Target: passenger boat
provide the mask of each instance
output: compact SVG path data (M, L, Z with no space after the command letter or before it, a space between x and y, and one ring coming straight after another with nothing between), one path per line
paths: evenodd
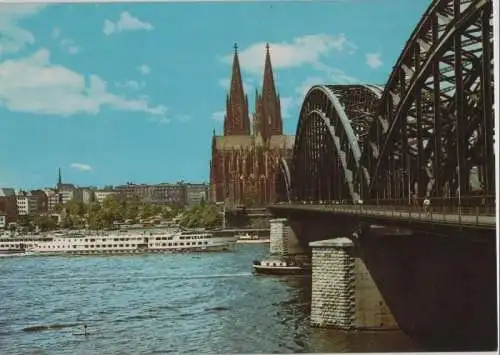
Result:
M215 237L212 233L205 231L177 231L175 232L169 232L117 234L106 235L98 234L86 234L63 236L53 236L49 241L39 242L34 245L33 250L34 254L39 255L84 255L107 254L128 254L149 253L172 252L197 252L220 251L231 251L236 239L232 237Z
M238 241L237 239L237 243L249 244L260 243L269 243L271 239L267 238L260 238L259 236L253 235L247 233L243 235L237 235Z
M287 275L299 274L303 274L307 272L311 269L310 264L300 264L293 261L273 260L264 260L260 261L258 260L254 260L253 265L253 269L256 273L261 274Z
M0 244L0 257L12 257L27 256L33 254L31 250L31 248L27 247L21 243L18 245L16 244L8 246L1 246Z

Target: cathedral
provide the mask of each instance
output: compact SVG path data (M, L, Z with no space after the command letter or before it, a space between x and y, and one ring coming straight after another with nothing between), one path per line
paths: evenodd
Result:
M212 149L210 165L210 176L211 200L217 202L225 202L230 205L244 205L248 207L264 206L276 201L276 180L278 176L278 165L281 158L287 159L291 156L295 137L283 135L283 123L281 114L280 99L275 85L269 49L267 44L262 88L261 92L256 91L255 104L255 112L251 121L249 114L248 97L244 90L237 49L235 45L230 86L230 90L226 98L226 113L224 118L223 135L216 135L214 130L212 140Z

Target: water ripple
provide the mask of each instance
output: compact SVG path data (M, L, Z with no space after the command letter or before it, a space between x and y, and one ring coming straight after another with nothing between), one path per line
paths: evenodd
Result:
M263 257L268 251L265 245L241 245L235 253L217 253L198 255L181 254L103 257L98 256L78 257L0 258L0 354L49 354L53 355L102 354L234 353L333 352L361 348L350 343L354 338L359 344L359 337L353 338L334 331L314 331L309 328L309 295L310 279L297 277L283 278L253 276L250 271L252 260ZM90 336L81 336L84 324L88 325ZM374 352L374 341L369 340L370 350Z

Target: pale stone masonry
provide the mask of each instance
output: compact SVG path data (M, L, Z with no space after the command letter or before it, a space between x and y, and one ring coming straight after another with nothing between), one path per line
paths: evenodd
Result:
M354 291L354 259L350 254L350 250L353 246L352 241L347 238L337 238L335 239L310 243L312 250L312 287L311 310L311 324L315 326L324 327L331 327L348 330L354 327L355 306Z
M274 256L283 256L287 255L285 228L286 218L278 218L270 220L270 254Z
M333 239L309 243L312 249L312 287L311 310L311 325L321 327L329 327L346 330L355 329L395 329L399 327L364 262L360 256L358 248L351 239L342 237Z

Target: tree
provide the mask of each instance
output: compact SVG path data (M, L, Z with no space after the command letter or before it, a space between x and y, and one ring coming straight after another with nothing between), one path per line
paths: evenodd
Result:
M35 218L35 224L39 227L41 231L46 231L56 229L57 225L56 221L52 218L48 216L39 216Z
M65 215L60 224L61 228L72 228L73 226L73 222L70 217L69 215Z

